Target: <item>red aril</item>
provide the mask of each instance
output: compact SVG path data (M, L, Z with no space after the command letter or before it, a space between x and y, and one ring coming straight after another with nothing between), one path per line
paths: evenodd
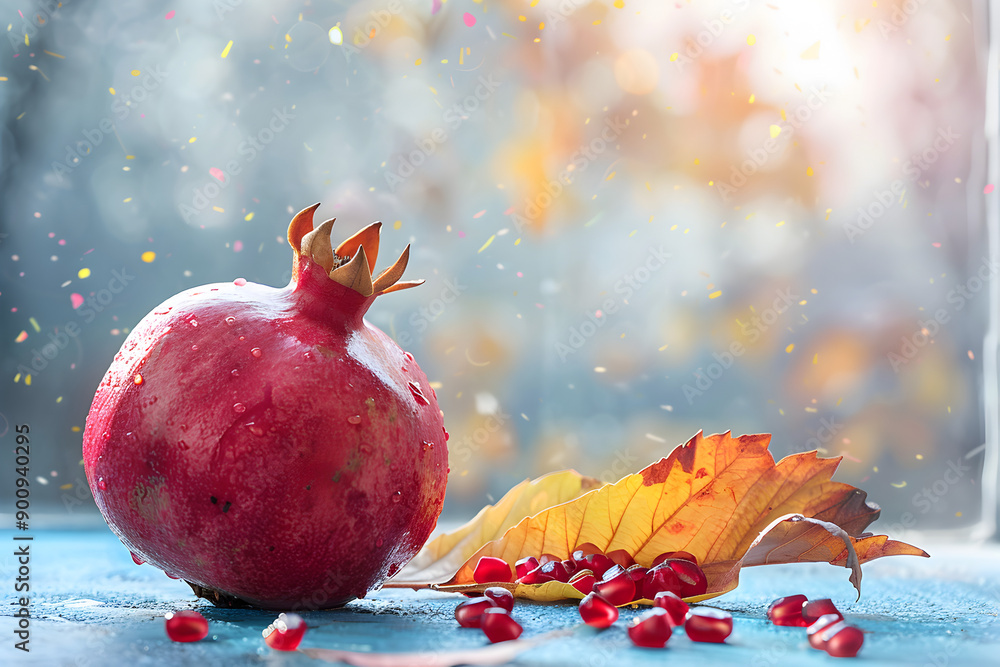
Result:
M767 611L767 615L769 619L774 625L783 626L806 627L810 624L805 619L802 612L803 606L807 601L807 596L798 594L776 599L770 605Z
M511 591L502 587L490 587L484 591L483 596L492 601L494 605L504 609L509 612L512 611L514 604L514 597Z
M653 608L643 614L632 622L627 631L630 639L637 646L648 648L663 648L672 635L671 625L668 620L666 611L661 608Z
M679 596L683 598L695 597L704 594L707 590L707 579L701 568L696 564L691 561L676 559L668 559L662 564L669 566L676 574L680 582Z
M543 568L542 564L519 578L519 583L526 584L539 584L554 580L554 577L548 574L543 573L542 568Z
M473 578L476 583L485 583L502 582L507 583L513 580L511 568L503 559L489 556L484 556L479 559L473 573Z
M169 612L164 616L166 633L173 642L193 642L202 640L208 633L208 621L199 613L192 610L185 610L174 612Z
M399 281L408 258L408 250L382 275L371 277L379 243L379 225L371 225L335 248L330 239L332 220L313 230L314 205L295 215L287 235L295 254L291 282L279 289L241 280L191 288L157 306L132 329L96 391L83 436L83 464L96 503L115 535L152 565L188 581L196 593L221 606L249 605L276 610L340 607L377 586L416 554L435 526L443 503L448 465L442 416L429 382L414 360L384 333L364 320L364 314L379 296L417 284Z
M659 592L670 591L678 594L682 589L682 585L679 578L669 564L666 563L650 568L647 572L642 583L643 597L647 599L654 600Z
M515 573L517 578L519 579L526 575L529 572L539 567L540 565L538 559L532 556L527 557L519 560L515 563Z
M839 625L847 626L838 612L821 616L808 626L807 631L807 637L810 645L814 648L821 650L825 650L826 646L827 636L825 631Z
M596 553L585 556L582 560L582 564L578 566L581 569L589 569L594 573L597 578L602 578L605 573L616 564L605 555L601 553Z
M623 549L619 549L607 553L606 557L616 564L620 566L624 569L627 569L636 563L633 558L628 552Z
M733 626L732 616L727 612L712 608L700 607L689 610L685 623L685 632L691 641L714 643L722 643L731 634Z
M593 573L588 568L575 573L569 582L573 587L585 595L591 593L596 579Z
M490 642L495 643L517 639L521 634L523 630L522 626L510 616L506 610L498 607L494 607L484 611L481 622L481 628L486 635Z
M606 628L612 625L619 617L619 612L617 608L607 600L598 594L591 592L579 603L579 612L583 621L588 625L599 628Z
M688 560L698 565L697 559L691 554L685 551L672 551L670 552L666 552L661 554L655 558L651 565L653 567L660 564L667 559L677 559Z
M616 565L607 571L602 579L594 584L592 590L600 595L616 606L626 604L634 599L636 589L634 582L625 570Z
M293 651L297 649L307 629L307 625L302 617L293 613L281 613L276 620L261 632L265 642L272 649L284 651Z
M551 561L541 565L541 574L561 582L569 582L570 574L566 569L565 565L563 561Z
M832 614L842 618L842 615L830 599L818 599L805 602L802 606L802 616L807 626L810 625L823 616Z
M826 641L826 645L825 649L828 654L834 657L855 657L862 646L864 641L864 633L859 629L852 626L847 625L839 629L830 637Z
M654 602L655 606L666 610L669 622L672 627L680 626L684 625L690 606L674 593L670 591L663 591L655 595Z
M481 627L481 619L482 615L486 610L497 606L492 599L484 596L468 599L458 604L455 610L455 617L461 627L472 628L477 628Z
M577 567L580 568L587 567L583 563L584 559L588 556L599 554L603 555L603 552L593 544L588 542L577 546L573 551L570 558L577 563Z

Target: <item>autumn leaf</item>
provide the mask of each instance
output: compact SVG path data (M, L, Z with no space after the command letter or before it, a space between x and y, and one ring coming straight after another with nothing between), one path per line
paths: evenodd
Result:
M579 544L591 543L606 553L622 549L647 568L660 553L683 550L695 556L709 580L707 593L693 600L702 600L720 595L736 587L741 567L775 563L826 562L851 568L851 580L860 591L860 564L874 558L891 555L928 555L914 546L862 533L881 513L862 490L830 479L841 459L824 459L811 452L792 455L776 463L767 448L770 438L768 434L731 437L729 433L707 436L700 434L640 472L524 518L498 538L484 543L446 580L427 581L440 590L478 590L473 578L474 567L483 555L501 558L511 565L523 557L547 555L565 560ZM538 585L508 584L517 596L545 600L583 597L575 588L557 581Z
M487 505L469 522L451 533L443 534L426 544L418 554L392 580L386 587L406 587L408 582L414 582L419 587L427 583L447 580L485 543L501 538L509 529L525 518L536 514L550 507L572 500L601 485L599 481L571 470L548 474L534 480L525 480L514 487L495 505Z

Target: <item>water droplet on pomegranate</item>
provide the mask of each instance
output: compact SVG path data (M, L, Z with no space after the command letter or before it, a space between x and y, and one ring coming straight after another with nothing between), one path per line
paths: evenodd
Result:
M172 579L177 580L181 578L178 576L172 575L172 574L168 572L164 572L167 577Z
M107 486L103 478L99 478L97 485L100 490L106 490Z
M199 348L197 344L193 344L191 347L191 350L196 352Z
M401 491L398 491L393 494L392 498L392 502L394 503L398 503L402 500L402 495Z
M245 340L245 336L240 335L238 339L239 341L243 341Z
M230 374L234 377L238 377L240 375L238 370L237 369L233 369Z
M190 448L189 447L185 441L181 440L179 440L177 446L181 451L186 451Z
M412 354L408 352L404 352L404 354L409 361L414 361L414 358Z
M400 566L397 564L392 564L389 568L388 573L389 577L393 577L400 570Z
M417 402L422 405L429 405L429 401L424 395L418 385L411 381L408 385L412 394Z
M307 351L303 353L303 358L308 361L312 360L313 356L312 353Z
M426 452L427 451L433 448L434 444L431 442L426 441L422 441L422 450Z
M197 327L198 325L198 323L196 319L192 318L190 321L191 326L193 327Z
M360 415L355 415L348 417L347 421L351 424L356 425L361 423L361 419Z
M262 351L258 348L254 347L251 351L252 356L256 358L260 358L262 355Z
M256 436L260 436L263 435L263 429L252 422L247 425L251 433Z
M231 316L225 318L225 322L230 325L234 324L236 322L236 318Z
M246 279L242 278L238 278L234 280L234 285L239 286L245 286L247 283Z
M140 565L144 564L145 561L138 557L134 552L130 552L131 557L135 564Z
M238 402L233 405L233 410L238 414L243 413L246 409L245 405L241 403Z
M105 440L110 440L111 436L109 432L105 431L104 433L103 431L102 438Z
M136 385L140 385L143 383L143 379L142 375L137 373L134 377L134 382Z

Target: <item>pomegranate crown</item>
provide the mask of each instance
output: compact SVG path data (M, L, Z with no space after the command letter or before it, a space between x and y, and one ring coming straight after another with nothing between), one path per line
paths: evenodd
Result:
M296 254L293 266L293 280L297 280L299 268L299 257L306 257L319 266L336 282L357 292L364 297L376 296L417 286L425 281L400 281L408 261L410 247L409 243L397 260L374 279L373 274L379 247L381 222L375 222L362 229L341 243L334 249L332 245L331 234L335 219L329 219L314 229L313 214L321 204L317 203L302 210L293 217L288 229L288 240Z

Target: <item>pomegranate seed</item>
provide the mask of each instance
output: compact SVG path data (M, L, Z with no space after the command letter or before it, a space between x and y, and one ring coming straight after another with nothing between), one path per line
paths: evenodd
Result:
M539 566L526 574L519 579L519 582L523 584L539 584L553 580L553 576L543 573L542 570L543 566Z
M592 590L602 596L616 606L628 603L634 599L636 590L635 583L624 569L616 565L607 571L601 581L595 583Z
M642 583L643 597L647 599L654 600L660 592L668 591L676 593L680 593L682 586L681 582L677 575L669 564L662 564L649 569Z
M859 629L850 625L846 625L836 631L826 642L826 650L828 654L834 657L856 657L858 652L862 646L864 641L864 633ZM829 630L832 632L833 628Z
M572 560L577 563L578 570L589 567L589 564L583 563L588 556L599 555L597 554L603 555L600 549L591 543L585 543L576 547L571 556Z
M473 578L476 583L511 582L513 578L510 566L502 559L494 557L484 556L479 559L474 571Z
M591 626L599 628L606 628L612 625L619 617L619 612L617 608L607 600L598 594L591 592L580 602L579 609L580 616L585 623Z
M783 626L805 627L810 624L803 618L802 609L808 598L804 595L799 594L780 598L773 601L769 607L767 613L769 619L774 625Z
M297 649L307 629L307 625L302 617L293 613L281 613L276 620L267 627L262 633L265 643L274 650L293 651Z
M570 573L566 571L563 561L549 561L541 566L541 574L561 582L568 582L570 577Z
M604 574L616 564L605 555L601 553L596 553L584 557L583 562L579 567L582 569L589 569L594 573L596 577L603 577Z
M677 559L688 560L698 565L697 559L691 554L685 551L673 551L663 553L656 557L652 563L651 567L658 565L668 559Z
M610 559L613 563L617 564L624 569L627 569L636 563L635 562L631 555L627 553L624 549L620 549L607 553L606 557Z
M671 591L663 591L656 594L654 600L654 606L667 610L668 619L672 627L680 626L684 625L689 608L688 604L684 602L681 598Z
M637 646L649 648L663 648L671 636L672 632L666 610L657 607L649 610L635 620L628 628L628 634L632 642Z
M539 567L538 559L532 556L531 556L518 560L515 564L516 577L519 579L526 575L529 572Z
M490 587L485 590L483 594L485 597L492 601L495 606L502 608L509 612L512 611L514 604L514 597L511 591L502 587Z
M455 610L455 617L461 627L472 628L477 628L481 627L482 614L487 610L496 606L491 598L484 597L471 598L458 604Z
M488 639L493 643L517 639L521 634L523 630L522 626L510 616L506 610L498 607L494 607L483 611L481 626Z
M208 633L208 621L199 613L192 610L185 610L174 612L169 612L164 616L166 633L171 640L177 642L193 642L202 640Z
M825 631L838 624L842 624L846 627L841 616L838 614L827 614L820 617L807 628L807 635L810 645L814 648L825 651L827 638Z
M591 593L596 579L593 573L588 568L575 573L568 583L585 595Z
M567 573L571 576L576 573L579 568L576 562L570 558L571 559L565 559L561 561L562 566L564 567Z
M801 613L806 625L810 625L815 622L821 617L825 615L835 615L842 619L842 615L830 599L818 599L803 603Z
M680 597L685 598L692 597L704 594L707 590L707 579L699 566L691 561L675 559L667 559L663 564L669 566L678 576L680 583L680 589L679 593Z
M721 643L732 633L733 621L731 614L721 610L703 607L690 610L685 621L685 632L692 641L700 642Z
M543 554L539 560L540 564L543 565L549 562L557 561L562 560L557 557L551 554Z

